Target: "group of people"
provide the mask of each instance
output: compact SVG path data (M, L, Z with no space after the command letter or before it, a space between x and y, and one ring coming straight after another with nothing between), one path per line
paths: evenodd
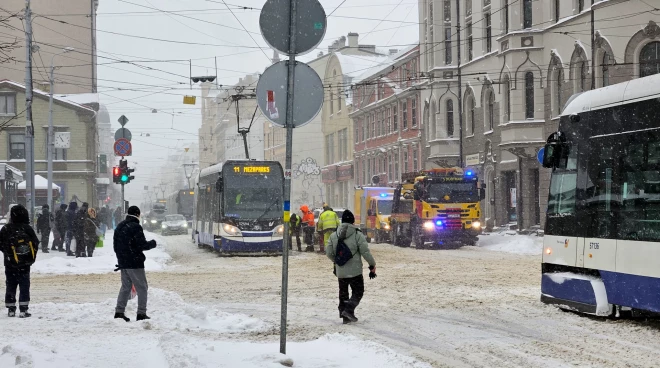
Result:
M341 220L331 207L324 203L323 209L316 224L313 213L306 204L300 207L301 215L292 214L290 218L289 249L292 249L292 237L296 237L298 251L302 251L300 236L303 232L306 245L306 251L314 251L313 240L313 235L316 230L322 240L320 247L320 252L325 254L334 264L334 274L338 277L339 297L339 317L343 319L343 323L346 324L359 321L355 315L355 310L364 295L364 282L362 257L369 263L369 277L373 280L376 276L376 262L369 249L366 237L358 227L354 225L355 217L349 209L343 212ZM338 260L343 257L343 261Z

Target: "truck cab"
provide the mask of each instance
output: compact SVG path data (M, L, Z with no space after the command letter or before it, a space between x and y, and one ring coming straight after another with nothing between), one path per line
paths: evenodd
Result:
M366 187L356 189L355 196L355 200L356 226L359 226L369 242L373 239L377 243L386 242L390 242L390 229L389 218L392 212L393 196L394 188L384 187Z

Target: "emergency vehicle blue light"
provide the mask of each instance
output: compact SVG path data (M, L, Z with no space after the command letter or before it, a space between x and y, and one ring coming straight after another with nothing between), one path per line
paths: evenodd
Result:
M380 197L386 197L387 195L387 193L382 193L381 192Z
M436 226L442 226L443 224L441 220L438 220L435 222Z
M472 171L468 171L464 174L467 176L472 176L473 174L473 172Z

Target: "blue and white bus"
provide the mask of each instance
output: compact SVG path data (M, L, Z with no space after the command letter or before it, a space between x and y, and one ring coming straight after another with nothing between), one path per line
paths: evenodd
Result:
M232 160L203 169L200 173L195 195L196 204L195 209L193 234L198 245L211 247L223 254L249 254L264 253L277 254L283 251L283 171L279 162L271 161Z
M561 116L558 131L550 136L545 147L544 166L552 168L542 262L541 301L565 308L602 316L619 315L620 310L660 312L660 75L655 75L575 95L567 103Z

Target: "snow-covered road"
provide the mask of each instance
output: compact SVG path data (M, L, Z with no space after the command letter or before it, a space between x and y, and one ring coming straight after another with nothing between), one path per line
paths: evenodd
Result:
M330 261L322 255L293 252L290 262L289 311L289 341L299 342L290 352L297 366L324 366L303 353L314 343L323 345L326 350L351 335L360 340L349 343L370 356L381 356L376 365L356 360L335 361L333 366L387 367L412 366L413 362L404 356L411 356L436 367L620 367L655 367L660 359L660 322L597 319L563 312L539 302L540 261L537 255L540 250L538 239L516 236L495 238L491 235L475 247L465 247L455 250L429 250L403 249L384 244L371 245L378 264L378 278L366 281L366 295L356 313L361 321L353 325L342 325L336 310L336 282ZM148 273L150 287L178 294L186 303L228 313L244 315L265 322L266 329L247 329L217 336L218 332L187 330L185 326L172 331L169 323L159 322L159 317L170 321L168 314L158 308L152 309L153 324L165 331L153 344L158 344L158 356L171 366L187 360L168 349L170 336L195 346L186 356L218 356L211 352L230 348L209 340L221 340L227 343L260 342L270 347L258 353L275 352L279 320L279 289L281 277L281 257L221 258L190 243L190 236L165 237L167 252L172 259L162 271ZM98 314L112 315L112 301L119 287L118 274L54 275L41 274L33 276L33 301L37 303L95 303ZM45 322L53 321L57 312L35 309L35 316L46 313ZM0 342L7 339L6 319L0 318ZM109 336L131 335L129 327L122 327ZM114 320L105 329L113 330ZM263 363L271 364L273 355ZM99 325L107 323L99 316ZM375 347L368 340L380 344Z

